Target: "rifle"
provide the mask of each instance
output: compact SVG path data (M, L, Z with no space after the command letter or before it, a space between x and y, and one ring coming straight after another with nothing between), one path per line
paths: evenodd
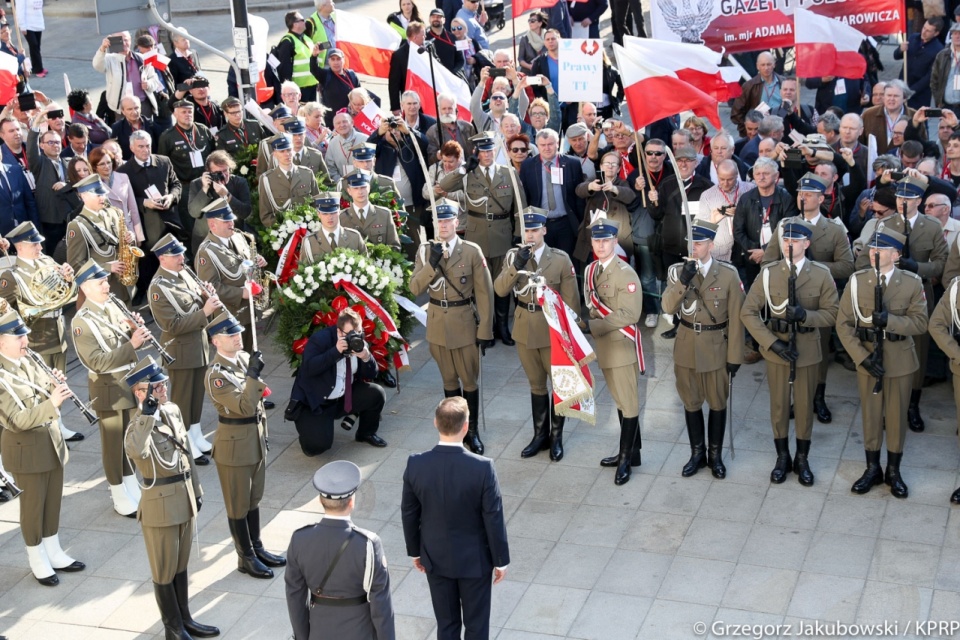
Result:
M788 250L788 258L790 266L790 275L788 279L788 305L792 307L797 305L797 299L796 284L797 276L793 256L793 244L791 243ZM796 354L797 348L796 342L797 338L797 321L791 321L790 326L789 349ZM793 386L796 376L796 358L790 361L789 384Z
M874 305L874 311L880 311L883 307L883 292L881 284L881 276L879 262L879 252L875 252L875 272L877 281L875 286ZM884 331L877 327L874 327L874 337L873 341L874 353L881 363L883 358ZM872 392L874 395L879 394L882 390L883 382L882 377L878 377Z

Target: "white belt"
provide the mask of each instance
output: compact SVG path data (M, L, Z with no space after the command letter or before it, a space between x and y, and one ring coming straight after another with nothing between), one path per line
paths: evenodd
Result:
M39 317L44 318L59 318L62 314L62 309L57 309L57 310L46 313Z
M132 370L137 365L133 364L128 364L102 373L97 375L110 375L128 371Z

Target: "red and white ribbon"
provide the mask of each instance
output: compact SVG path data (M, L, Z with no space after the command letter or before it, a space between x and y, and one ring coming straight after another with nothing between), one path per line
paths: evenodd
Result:
M399 332L395 322L379 301L351 281L341 276L336 276L333 280L334 288L342 289L355 301L363 302L366 306L368 316L379 319L389 335L403 342L399 351L394 354L394 363L397 371L409 366L409 362L406 343L403 337Z
M589 291L589 300L591 305L603 317L608 316L613 311L601 301L595 289L594 285L596 270L600 263L596 261L589 265L585 276ZM641 375L645 374L645 363L640 333L635 323L619 329L620 333L624 335L634 342Z

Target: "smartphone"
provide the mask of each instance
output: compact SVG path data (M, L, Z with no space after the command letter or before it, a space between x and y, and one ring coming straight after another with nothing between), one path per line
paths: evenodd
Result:
M493 78L502 77L506 77L506 69L503 68L491 67L489 71L489 77Z
M108 38L109 44L108 53L124 53L124 47L123 40L122 36L109 36Z
M28 111L36 109L37 105L34 93L29 92L18 95L18 101L19 107L21 111Z
M538 86L542 85L540 76L527 76L527 82L528 86Z
M891 171L889 174L890 179L894 181L898 181L904 179L905 173L901 171Z
M324 42L318 43L320 51L324 51L333 48L333 46L330 41L326 41Z
M64 116L64 112L62 109L50 111L46 114L48 119L62 119Z
M929 118L938 118L942 117L943 109L937 108L928 108L924 110L924 114Z

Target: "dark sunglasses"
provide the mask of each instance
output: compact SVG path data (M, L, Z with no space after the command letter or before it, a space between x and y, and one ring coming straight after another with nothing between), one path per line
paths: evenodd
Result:
M493 100L500 101L507 99L503 96L493 96L489 99Z
M450 29L453 31L460 31L464 30L464 28L460 26L455 26Z
M648 156L660 157L665 155L665 151L645 151L645 155Z
M517 153L526 152L529 150L526 148L518 147L520 148L510 148L510 152L513 153Z

